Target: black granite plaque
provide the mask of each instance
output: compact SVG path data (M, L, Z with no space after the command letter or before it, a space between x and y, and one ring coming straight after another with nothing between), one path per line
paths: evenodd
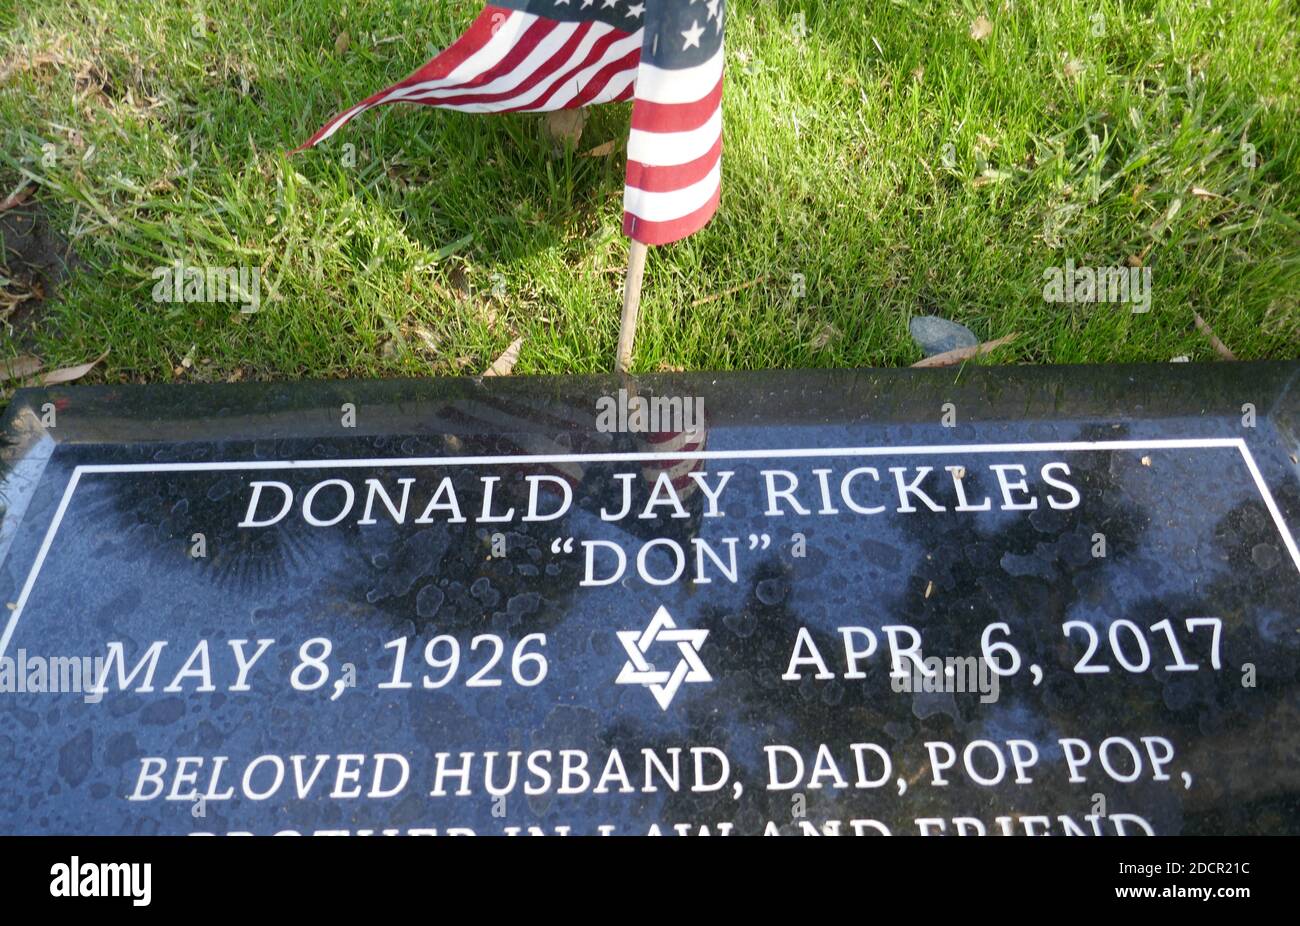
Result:
M20 392L7 412L0 466L0 830L9 833L446 833L1243 834L1300 832L1300 363L1149 367L807 372L652 377L58 389Z

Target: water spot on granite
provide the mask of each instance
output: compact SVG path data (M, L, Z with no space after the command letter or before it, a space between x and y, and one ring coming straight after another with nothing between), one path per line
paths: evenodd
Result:
M107 699L106 703L109 715L116 719L124 717L139 710L145 701L141 696L127 691L124 696Z
M892 570L898 568L901 562L900 551L894 546L867 538L863 538L859 545L862 556L866 561L882 568Z
M220 477L210 485L206 493L207 500L215 502L220 501L235 492L239 485L239 481L236 477Z
M889 721L883 725L884 732L897 742L902 742L911 739L913 734L912 727L908 724L897 721Z
M143 593L139 587L129 587L118 594L113 596L98 612L95 619L96 626L105 631L111 631L116 625L121 615L135 613L143 603ZM122 639L115 636L108 639Z
M399 597L408 593L418 580L433 573L442 561L451 542L445 532L430 529L417 532L399 545L393 553L392 564L374 587L367 592L366 599L370 604L391 597Z
M158 725L167 725L173 723L185 714L185 706L183 700L177 696L149 703L140 713L140 720L141 724Z
M1276 547L1268 543L1259 543L1252 548L1251 557L1253 563L1262 570L1267 571L1272 570L1280 560Z
M1057 545L1059 557L1066 563L1077 568L1082 567L1093 561L1091 536L1085 531L1076 531L1061 536Z
M788 592L788 584L782 579L764 579L757 583L755 594L764 605L774 606L784 600Z
M1194 680L1171 678L1165 684L1162 692L1165 705L1172 710L1180 710L1193 703L1195 698L1196 688Z
M79 786L89 774L92 766L93 733L88 727L67 741L59 750L58 771L61 778L73 787Z
M423 619L430 619L434 617L444 602L445 596L443 591L435 585L431 584L421 589L416 598L416 614Z
M1261 638L1270 643L1288 645L1293 647L1300 643L1300 633L1296 632L1294 616L1290 617L1273 610L1261 611L1256 614L1254 623Z
M539 593L529 592L511 597L507 604L507 612L514 616L523 616L534 613L539 608L540 598Z
M500 598L500 594L493 586L490 580L485 577L480 577L471 585L470 592L471 596L482 603L486 607L491 608L497 604Z
M1050 562L1036 554L1016 554L1008 552L1001 557L1000 562L1002 569L1010 575L1019 578L1030 576L1041 578L1048 582L1056 579L1056 572Z
M1055 510L1048 507L1039 507L1029 514L1028 519L1030 523L1038 532L1048 534L1058 534L1067 522L1067 518L1065 512Z
M115 767L139 757L142 753L133 734L128 732L113 735L108 741L105 750L104 760L107 765Z
M796 690L801 699L807 704L817 699L817 693L813 679L810 675L803 675L799 682L799 686Z
M421 795L417 793L410 793L401 800L386 814L385 825L390 826L400 826L413 823L421 818L427 807Z
M914 716L921 720L941 714L950 716L954 721L960 722L961 718L952 692L914 692L912 708Z
M758 623L748 611L743 611L738 613L730 614L723 617L723 625L737 636L743 639L747 638L755 632Z
M202 720L198 726L196 733L197 745L203 749L210 750L218 748L224 741L224 736L218 727L206 720Z
M598 630L591 633L588 638L588 644L593 654L600 656L607 656L613 649L611 635L607 632Z

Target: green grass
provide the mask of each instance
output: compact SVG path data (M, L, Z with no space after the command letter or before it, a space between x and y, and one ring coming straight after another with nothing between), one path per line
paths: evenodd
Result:
M686 242L651 253L635 369L901 365L920 358L906 331L910 315L935 312L966 323L983 339L1020 334L989 361L1057 363L1214 359L1213 348L1192 322L1198 311L1241 359L1300 355L1300 65L1297 0L920 2L906 0L731 0L723 208L709 228ZM364 115L317 152L283 155L334 112L407 73L471 22L478 0L352 2L255 0L159 5L126 0L0 0L0 196L30 177L36 200L86 263L34 320L0 342L0 357L33 350L53 368L112 352L91 380L116 382L481 373L516 336L524 340L516 373L584 373L611 368L627 243L620 233L623 153L590 158L554 145L540 116L478 116L399 106ZM1045 303L1043 270L1066 263L1112 266L1137 255L1153 269L1153 311ZM255 265L263 276L263 309L250 316L226 304L154 304L151 271L176 259L203 266ZM595 109L577 151L626 138L628 106ZM982 42L971 38L971 22L985 13L994 28ZM792 274L804 274L807 295L792 296ZM356 166L346 165L344 144L355 144ZM791 34L800 11L808 33Z

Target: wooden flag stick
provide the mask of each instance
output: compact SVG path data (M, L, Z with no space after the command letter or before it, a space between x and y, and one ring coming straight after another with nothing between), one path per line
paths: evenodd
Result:
M624 290L624 301L618 346L617 371L621 373L627 373L630 367L641 298L643 280L648 248L646 244L633 239L630 244L629 261Z

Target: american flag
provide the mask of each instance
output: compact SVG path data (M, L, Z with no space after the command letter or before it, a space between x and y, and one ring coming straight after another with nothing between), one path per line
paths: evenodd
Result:
M706 225L718 208L721 186L723 44L725 0L500 0L488 6L457 42L402 81L334 117L301 147L306 148L330 137L355 116L382 103L409 102L471 112L539 112L583 107L607 102L633 100L624 199L624 233L650 246L681 240Z

